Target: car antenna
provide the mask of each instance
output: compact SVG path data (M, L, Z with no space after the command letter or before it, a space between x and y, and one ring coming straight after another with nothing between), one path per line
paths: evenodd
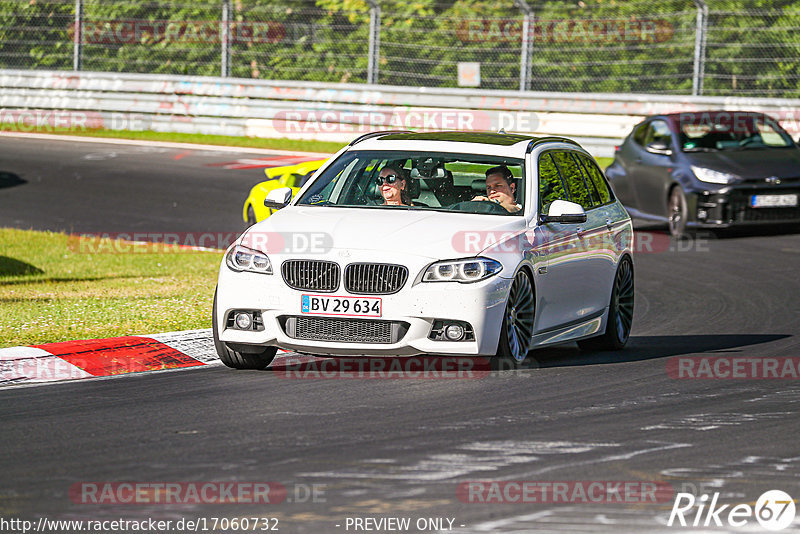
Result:
M500 134L504 134L508 133L503 129L505 128L500 128L498 132L496 133Z

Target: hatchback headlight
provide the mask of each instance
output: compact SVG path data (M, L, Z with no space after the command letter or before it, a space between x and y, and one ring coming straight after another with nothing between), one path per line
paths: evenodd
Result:
M240 245L235 245L227 254L226 259L226 263L229 268L235 271L245 271L266 274L272 274L272 266L268 257L262 253Z
M437 262L429 266L423 276L422 282L453 282L467 283L476 282L490 277L498 273L502 270L502 264L494 260L486 258L475 258L464 260L452 260Z
M717 171L706 168L694 166L691 166L691 168L697 178L701 181L709 183L724 184L732 183L739 178L735 175Z

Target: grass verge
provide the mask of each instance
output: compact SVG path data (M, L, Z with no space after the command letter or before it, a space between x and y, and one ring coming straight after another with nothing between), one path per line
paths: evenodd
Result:
M50 128L34 133L41 133L67 135L86 137L111 138L201 144L282 150L306 152L333 153L344 147L344 143L309 140L300 140L284 138L262 138L180 133L147 131L108 130L104 129L85 129Z
M119 245L109 240L92 242L91 253L86 252L77 238L58 233L0 228L0 242L3 246L0 256L0 347L204 328L210 328L213 293L222 253L184 250L156 251L145 246Z

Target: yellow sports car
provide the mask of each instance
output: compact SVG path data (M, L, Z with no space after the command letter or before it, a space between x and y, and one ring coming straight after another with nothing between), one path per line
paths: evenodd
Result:
M264 201L268 193L275 189L283 187L291 187L294 196L316 170L318 170L328 159L319 159L286 166L274 167L265 169L267 180L259 183L252 188L244 204L243 211L243 218L246 224L250 226L267 218L275 211L264 206Z

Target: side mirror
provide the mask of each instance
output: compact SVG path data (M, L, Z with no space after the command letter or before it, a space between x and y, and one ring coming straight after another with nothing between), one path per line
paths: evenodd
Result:
M265 208L266 207L279 210L286 206L290 202L292 195L292 190L288 187L283 187L272 190L268 193L264 201Z
M672 151L669 147L667 143L663 141L654 141L649 144L645 147L646 151L650 153L664 155L671 155Z
M556 200L551 203L547 214L540 214L539 218L540 224L545 224L553 222L571 224L586 223L587 217L584 208L576 203L563 200Z

